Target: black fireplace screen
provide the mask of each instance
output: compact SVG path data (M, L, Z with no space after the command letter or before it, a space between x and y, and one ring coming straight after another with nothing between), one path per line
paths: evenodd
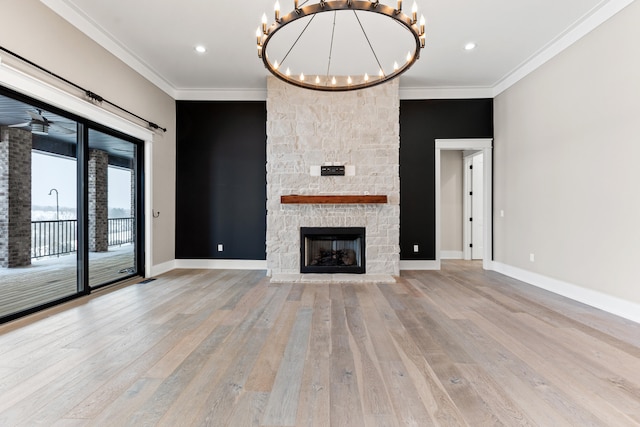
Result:
M352 273L361 274L365 273L365 228L361 227L301 227L301 260L300 269L301 273Z

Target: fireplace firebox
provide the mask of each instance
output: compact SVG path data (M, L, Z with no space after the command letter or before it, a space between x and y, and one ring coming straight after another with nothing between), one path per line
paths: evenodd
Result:
M300 227L301 240L300 247L301 252L300 273L341 273L362 274L366 273L365 262L365 227Z

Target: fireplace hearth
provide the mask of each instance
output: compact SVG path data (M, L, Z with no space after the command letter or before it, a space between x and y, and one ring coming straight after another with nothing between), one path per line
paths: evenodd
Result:
M300 246L301 250L300 267L300 273L341 273L362 274L366 273L365 262L365 227L300 227L301 242Z

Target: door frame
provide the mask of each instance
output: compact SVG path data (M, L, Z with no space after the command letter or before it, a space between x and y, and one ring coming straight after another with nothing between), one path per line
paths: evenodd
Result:
M492 258L492 224L493 220L492 211L492 138L467 138L463 139L435 139L435 210L436 228L435 232L436 240L436 261L437 269L440 269L441 261L441 150L481 151L484 155L483 182L484 189L483 206L484 219L483 230L484 249L483 250L483 269L489 270Z

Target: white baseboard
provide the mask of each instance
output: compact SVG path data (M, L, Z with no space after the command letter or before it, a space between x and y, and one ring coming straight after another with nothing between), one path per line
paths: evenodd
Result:
M442 250L441 250L440 253L440 258L443 259L464 259L464 256L463 251Z
M582 287L566 282L494 261L491 261L491 269L502 274L574 300L635 322L640 323L640 304L629 301L597 291Z
M440 260L400 260L400 264L399 266L400 270L440 270Z
M151 267L151 271L147 272L146 277L150 277L159 275L167 272L172 270L176 268L175 264L177 260L172 260L160 264L154 265Z

